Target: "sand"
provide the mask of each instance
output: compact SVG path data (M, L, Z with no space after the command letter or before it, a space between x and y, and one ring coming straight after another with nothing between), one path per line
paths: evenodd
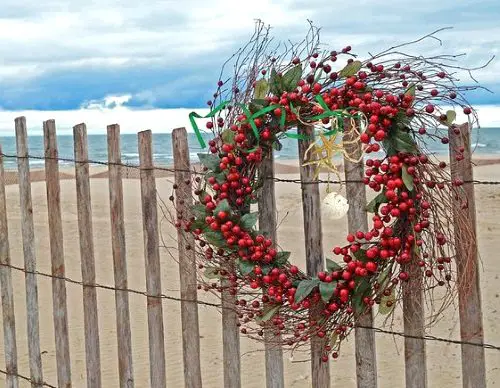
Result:
M483 264L481 272L485 341L500 346L500 326L497 322L500 314L500 262L496 253L500 250L500 186L476 186L480 252ZM108 183L103 168L92 169L91 187L97 283L113 286L113 263L111 253ZM129 287L145 291L145 279L140 191L139 182L131 172L124 182ZM292 261L305 269L300 191L299 184L278 183L276 188L279 220L279 243L284 249L292 251ZM220 315L214 308L199 306L203 383L205 387L221 387L223 379ZM114 292L100 289L98 293L100 337L103 387L118 387L118 372ZM81 280L77 222L75 184L71 170L63 170L61 189L67 276L76 280ZM428 341L427 346L429 387L461 387L461 369L460 346ZM86 387L82 295L82 286L67 283L72 372L74 387ZM145 296L130 294L134 372L136 387L149 387L148 334ZM183 386L183 375L179 303L164 300L164 315L167 379L169 386ZM41 344L45 381L57 386L52 310L51 279L38 277L39 293ZM401 338L377 334L379 387L404 387L404 372L403 342ZM43 173L37 172L32 186L38 267L40 271L50 273L50 257L47 218L46 192ZM247 388L265 387L264 355L260 343L241 337L242 365L242 387ZM164 221L160 230L168 248L161 248L162 287L165 294L179 296L178 268L175 259L175 230ZM13 271L19 363L19 373L29 376L26 334L25 290L23 273ZM13 265L23 266L18 185L12 184L6 187L11 255ZM355 387L354 337L345 343L341 358L331 364L332 386ZM298 354L293 361L285 354L285 387L310 387L310 365ZM327 256L333 246L342 242L346 233L346 218L336 221L323 219L324 249ZM429 330L429 334L455 339L459 338L457 308L450 308L443 319ZM486 350L488 387L500 386L500 351ZM485 180L500 180L499 166L491 164L475 167L475 178ZM164 174L156 180L160 198L167 199L172 190L171 179ZM279 177L293 179L298 177L291 162L278 167ZM0 367L4 370L3 336L0 336ZM394 330L402 329L401 316L398 312L395 316ZM215 300L202 293L199 297L205 300ZM30 385L21 381L21 387ZM1 374L0 381L5 381Z

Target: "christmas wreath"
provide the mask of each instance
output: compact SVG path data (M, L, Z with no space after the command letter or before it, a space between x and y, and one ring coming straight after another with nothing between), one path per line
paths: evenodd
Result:
M459 107L472 123L477 116L462 94L471 87L459 86L456 73L460 68L453 64L457 56L440 55L429 58L401 53L401 45L371 56L366 60L358 59L349 46L337 51L320 50L318 29L312 26L305 40L297 45L285 45L282 51L270 48L269 29L259 22L251 41L233 57L232 77L223 81L224 68L213 100L209 101L210 113L204 117L192 112L190 119L202 147L207 147L195 119L207 118L206 127L215 134L208 144L208 153L199 153L203 177L197 177L194 194L196 202L189 213L178 216L177 226L194 235L200 250L199 268L204 280L199 288L229 292L237 297L236 305L242 333L262 339L264 330L273 330L280 344L295 348L314 336L325 339L323 359L336 358L341 344L361 314L376 306L381 314L390 313L398 299L400 284L409 280L408 264L420 266L425 292L441 285L451 296L455 279L451 216L452 206L468 206L460 187L464 182L451 179L445 162L436 160L427 149L425 140L448 142L449 127L457 133L455 107ZM346 129L350 131L349 143L362 147L365 169L364 184L377 194L366 208L371 215L371 228L346 235L346 245L332 248L333 259L326 259L326 269L313 277L308 276L290 261L291 252L278 250L272 240L257 229L258 211L250 212L251 203L256 203L264 177L259 173L259 165L272 152L281 150L280 140L287 137L301 141L314 139L302 163L316 166L317 176L321 169L337 173L332 158L336 152L351 160L362 160L349 154L346 139L341 139ZM345 213L346 203L338 193L330 193L324 201L336 213ZM309 128L309 135L303 131L294 132L298 128Z

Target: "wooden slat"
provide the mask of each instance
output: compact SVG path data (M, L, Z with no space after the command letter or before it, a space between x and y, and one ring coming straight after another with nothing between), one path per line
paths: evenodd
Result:
M52 286L54 332L55 336L57 370L58 382L58 387L71 387L71 370L68 328L67 300L65 279L56 279L55 277L65 278L65 266L63 242L63 231L61 213L60 188L59 177L58 155L55 120L48 120L43 123L45 156L45 168L49 234L51 259Z
M348 232L353 234L359 231L368 231L368 227L366 207L366 190L365 186L362 182L364 175L364 169L363 160L356 162L354 161L360 159L362 155L361 143L355 141L356 137L354 129L348 122L344 133L345 149L349 158L344 157L344 165L346 184L346 196L350 205L347 213L348 223ZM374 331L356 326L355 331L355 350L356 362L357 388L373 388L377 387L376 353ZM360 326L373 327L373 316L371 310L358 318L357 324Z
M259 230L268 237L277 245L277 236L276 205L274 175L274 161L272 149L265 156L260 166L260 174L264 179L262 189L259 198L258 206L259 210ZM281 337L277 339L273 330L266 330L264 334L265 340L265 353L266 385L267 388L284 388L284 376L283 355L282 348L272 343L279 343Z
M11 270L10 265L11 265L8 235L8 230L7 207L5 189L5 179L3 163L3 158L0 154L0 280L4 341L4 348L6 371L8 373L6 377L6 388L16 388L19 386L18 381L17 351L15 321L15 314Z
M96 289L93 285L95 284L95 266L90 187L88 153L87 133L85 124L80 124L73 127L75 164L78 220L80 247L81 265L83 288L83 301L87 381L88 388L101 387L100 349L99 340L99 333L97 299Z
M128 282L126 258L126 248L124 218L123 191L121 161L120 138L120 129L119 125L111 125L107 127L108 147L109 177L109 190L112 244L112 251L113 255L115 287L118 289L128 289ZM128 291L115 290L115 296L117 335L118 351L119 379L121 388L134 388L130 319Z
M454 129L450 129L449 139L451 175L453 179L459 179L466 182L463 187L467 205L464 209L458 201L453 207L454 215L456 256L459 304L460 332L462 341L473 342L481 345L484 341L478 259L475 198L473 180L473 170L471 160L470 129L467 123L458 127L460 134L455 134ZM462 370L462 380L464 388L486 388L485 360L484 347L461 344ZM457 163L456 157L458 156L460 147L464 147L463 160Z
M322 243L321 208L321 203L318 184L310 184L314 179L314 166L302 166L306 150L310 145L313 140L302 140L298 142L300 165L300 170L304 224L305 246L307 274L312 277L324 269L324 259ZM312 384L313 388L321 388L330 386L330 382L329 363L321 361L325 341L313 335L311 339L311 352ZM299 125L298 130L299 134L311 137L315 134L312 126ZM317 313L313 311L311 313L314 317Z
M222 329L223 351L223 360L224 388L241 388L241 375L240 344L239 330L237 325L238 323L238 318L234 307L236 302L236 296L231 294L230 290L231 284L227 279L223 279L222 284L223 289L221 297L223 310L222 311Z
M19 182L21 221L25 274L26 299L27 319L27 334L30 370L30 374L33 387L42 386L43 378L42 365L40 347L39 314L37 278L35 273L36 269L35 239L31 190L30 172L29 165L26 121L24 117L15 118L15 125L18 161Z
M185 388L202 388L202 383L200 361L200 346L197 295L197 274L195 251L195 243L193 235L185 232L179 227L178 232L178 247L180 283L181 311L183 350L184 372ZM186 128L177 128L172 131L172 140L175 174L175 182L178 187L176 191L176 205L177 213L187 216L193 203L188 142ZM186 302L188 300L195 302Z
M146 266L146 284L148 297L147 301L149 344L150 370L150 380L152 388L162 388L166 386L165 358L162 303L161 294L161 282L157 204L157 196L152 157L152 132L148 130L138 133L139 147L140 171L142 203L144 244L144 250Z
M402 269L408 273L409 277L408 281L402 283L402 294L404 331L405 337L404 345L405 349L405 374L406 388L427 388L426 351L425 340L409 337L421 337L425 336L425 332L424 328L425 320L423 294L423 275L421 269L413 259L411 262L402 266Z
M412 255L412 260L408 263L402 265L402 269L409 275L409 280L402 282L403 323L405 336L404 343L405 365L405 376L406 388L423 388L427 387L426 347L425 340L411 337L425 337L425 318L423 288L423 276L422 269L417 265L418 258Z

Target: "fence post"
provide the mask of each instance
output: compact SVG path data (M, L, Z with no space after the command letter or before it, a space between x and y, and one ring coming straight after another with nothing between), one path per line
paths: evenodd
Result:
M53 314L56 354L58 386L67 388L71 387L71 368L68 329L67 300L65 279L65 266L63 242L63 231L61 214L60 191L57 142L55 120L48 120L43 123L45 156L45 168L49 234L51 258L52 288L53 308Z
M121 161L120 138L120 129L119 125L109 125L107 128L109 175L109 192L112 246L115 287L122 290L128 288L128 282L126 256L126 249L123 200L123 190ZM115 296L117 335L120 388L132 388L134 384L132 354L130 321L129 302L128 291L115 290Z
M155 177L152 156L152 134L149 129L138 133L139 149L141 190L143 219L144 251L146 265L146 277L148 324L149 340L150 374L151 388L164 388L166 384L165 355L163 320L162 299L159 245L159 237L157 209L157 197Z
M235 310L236 296L231 293L230 289L231 285L229 280L223 278L222 283L223 290L221 295L222 307L222 326L223 348L224 382L224 388L241 388L240 363L240 343L237 314Z
M259 228L261 232L273 241L276 246L277 242L276 202L275 193L274 172L274 161L272 149L269 149L260 166L260 175L263 179L263 185L258 204L259 212ZM278 345L274 344L276 335L272 329L266 329L264 334L265 340L266 388L284 388L284 378L283 355L282 348ZM279 338L282 335L278 334Z
M307 274L312 277L324 269L324 262L322 242L321 204L318 184L311 184L314 180L314 168L311 166L302 166L307 148L311 145L313 140L299 140L298 143L303 211L304 224L305 246ZM310 340L311 348L312 388L319 388L330 387L329 363L321 361L325 340L312 335ZM298 125L298 134L312 138L314 135L314 126ZM314 316L316 313L313 311L310 313Z
M356 141L355 129L348 121L344 135L345 150L350 159L355 160L362 159L357 163L344 156L344 165L346 184L346 196L350 204L347 215L348 221L348 232L354 234L358 231L367 231L368 227L366 207L366 188L362 181L364 177L364 164L362 158L362 154L361 143ZM357 388L377 388L377 376L375 338L373 330L367 329L360 327L355 327L355 352L356 362ZM357 325L368 327L373 327L373 315L371 309L357 319Z
M4 347L6 370L7 374L6 379L6 388L18 388L18 382L17 351L15 327L15 314L11 270L10 253L8 235L7 207L5 189L5 180L2 151L0 147L0 279L4 341Z
M73 127L74 143L75 171L79 235L83 293L84 324L85 338L87 384L88 388L101 387L101 382L100 355L99 334L97 303L97 295L95 286L95 265L92 220L92 214L88 156L88 147L86 125L82 123Z
M450 164L452 180L458 179L465 182L462 187L466 202L462 204L457 203L453 206L454 216L456 257L459 306L460 328L461 340L480 344L484 341L478 262L476 220L476 211L473 178L473 170L471 161L470 128L467 123L457 127L450 128L449 133ZM462 380L464 388L486 388L485 356L483 347L461 344L462 370ZM456 161L460 154L464 156L462 161ZM460 147L464 148L463 153L459 151Z
M403 270L407 272L409 276L408 280L402 283L402 293L404 330L405 338L404 342L405 346L405 370L406 388L423 388L427 387L426 355L425 340L411 337L418 337L422 338L425 334L424 326L425 322L423 299L423 284L421 268L417 264L414 257L411 262L402 266Z
M25 272L27 320L27 333L29 357L30 373L32 383L32 387L41 387L43 383L43 376L40 346L39 317L38 294L36 268L35 240L30 175L26 121L24 117L19 117L15 119L15 127L17 148L19 181L21 220Z
M181 309L184 372L185 388L201 388L202 384L200 360L200 343L197 298L197 274L194 236L178 228L178 247L180 283ZM174 162L176 191L176 204L177 214L181 214L185 217L190 213L190 209L193 204L191 176L187 132L185 128L175 128L172 133L172 142Z

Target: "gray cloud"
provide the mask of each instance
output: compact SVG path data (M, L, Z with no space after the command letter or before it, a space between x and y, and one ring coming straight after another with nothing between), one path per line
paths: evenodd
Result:
M251 34L255 17L275 26L274 33L278 38L300 39L307 30L306 19L310 19L323 29L322 41L335 48L350 44L363 56L369 51L375 52L398 42L404 42L443 26L455 26L454 30L441 33L445 49L431 41L421 44L418 49L426 53L465 52L469 55L463 62L472 66L484 62L490 55L498 52L500 45L500 30L496 17L500 12L498 1L465 2L425 0L415 1L375 2L367 0L352 2L326 2L322 0L286 0L278 1L256 0L249 2L229 0L214 0L210 2L195 0L176 1L152 0L146 3L133 0L103 0L92 2L80 0L0 0L0 88L10 85L21 85L29 91L34 80L65 73L86 73L134 68L162 68L178 70L176 82L160 80L155 88L148 86L135 95L146 100L163 99L171 93L172 84L193 86L193 79L205 85L209 82L203 76L203 64L219 64ZM479 74L479 78L488 82L495 80L500 68L498 61ZM192 70L198 64L202 70L199 75ZM183 68L191 69L182 73Z

